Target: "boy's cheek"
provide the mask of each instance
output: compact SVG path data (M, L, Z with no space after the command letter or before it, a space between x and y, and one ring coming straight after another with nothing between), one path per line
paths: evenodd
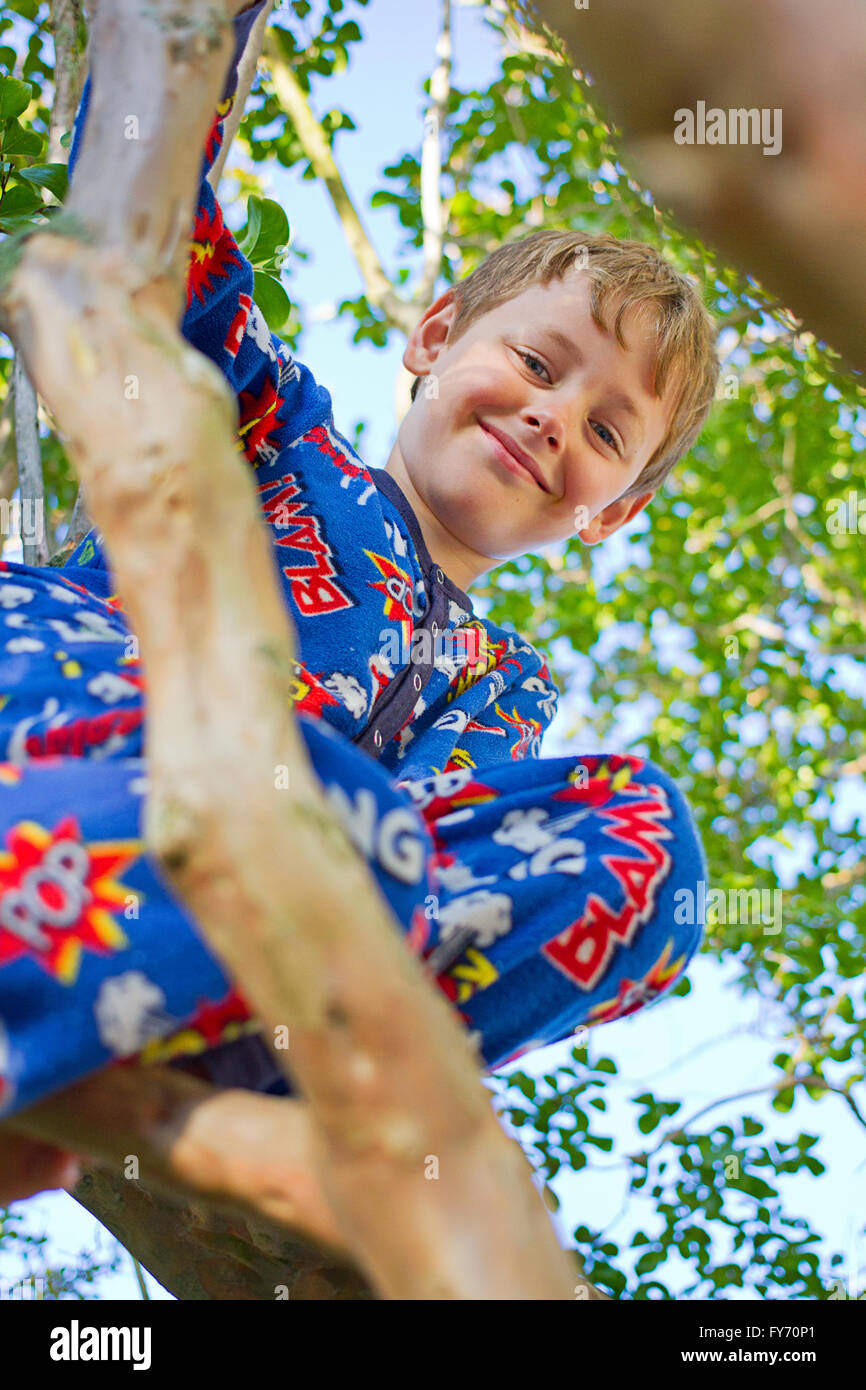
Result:
M451 411L455 416L470 420L476 416L481 417L517 414L521 404L520 394L515 385L500 368L481 363L473 364L467 363L461 369L459 389L449 393ZM446 385L451 386L445 378L442 384L442 394L444 398Z

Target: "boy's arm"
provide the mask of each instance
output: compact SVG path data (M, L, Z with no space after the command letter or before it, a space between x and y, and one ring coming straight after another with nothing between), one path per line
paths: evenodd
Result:
M286 346L267 327L263 316L253 301L254 272L223 220L221 208L207 177L221 148L225 122L236 93L238 67L250 32L268 0L259 1L234 17L235 51L204 151L199 192L191 238L186 307L181 327L184 338L221 368L239 402L239 433L246 458L254 465L270 462L280 450L314 425L323 424L331 417L330 394L317 384L307 368L295 362ZM75 123L68 171L72 179L86 123L93 74L85 83Z

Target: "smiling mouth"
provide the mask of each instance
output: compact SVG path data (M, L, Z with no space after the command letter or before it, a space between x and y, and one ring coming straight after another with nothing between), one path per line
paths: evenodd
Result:
M530 483L546 493L550 491L530 469L520 459L515 456L504 442L504 437L494 433L491 428L479 421L480 427L490 442L493 452L500 463L516 476Z

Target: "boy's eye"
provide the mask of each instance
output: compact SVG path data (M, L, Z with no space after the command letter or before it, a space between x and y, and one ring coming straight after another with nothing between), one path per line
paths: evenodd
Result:
M552 382L547 368L543 362L533 354L518 350L518 354L528 365L534 363L541 367L544 372L547 373L547 381ZM534 370L531 365L529 370Z
M619 452L618 444L616 440L609 429L598 421L590 421L591 426L598 434L600 438L617 452Z

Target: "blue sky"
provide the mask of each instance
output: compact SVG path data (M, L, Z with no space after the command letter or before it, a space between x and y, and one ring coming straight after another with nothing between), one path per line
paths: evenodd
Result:
M620 1074L608 1090L612 1107L608 1129L616 1138L614 1154L598 1156L599 1169L568 1176L557 1183L564 1209L557 1221L566 1239L576 1224L600 1225L618 1212L623 1192L623 1171L612 1167L617 1149L637 1147L626 1097L644 1089L684 1101L684 1116L717 1098L771 1082L778 1041L756 1035L761 1003L752 995L742 996L733 984L737 969L701 957L691 969L692 993L604 1028L592 1036L591 1054L608 1053L617 1059ZM418 144L424 106L422 83L433 61L439 6L432 0L412 0L412 25L406 23L407 0L374 0L359 16L367 40L356 48L348 72L312 92L316 112L337 104L352 115L359 131L337 137L336 154L350 189L387 271L394 275L404 262L398 252L404 233L390 209L366 210L370 194L381 184L380 171L401 149ZM358 295L362 287L325 189L276 167L268 174L265 191L286 208L297 243L312 255L295 266L292 285L309 321L298 354L333 394L337 426L348 434L360 419L367 423L363 455L370 466L385 463L393 438L392 390L401 352L396 338L386 351L352 344L350 323L316 320L333 302ZM706 1123L730 1122L745 1110L766 1122L774 1136L793 1137L801 1129L823 1136L817 1154L832 1166L829 1176L785 1178L783 1187L791 1213L804 1215L841 1251L851 1250L851 1228L866 1221L862 1164L863 1134L843 1104L831 1097L816 1105L802 1097L786 1118L776 1114L764 1097L718 1108ZM50 1232L48 1248L54 1258L69 1257L98 1240L109 1249L110 1238L70 1196L49 1194L25 1204L28 1229ZM475 9L454 7L455 82L463 88L486 84L497 70L495 37ZM549 755L574 750L569 731L583 704L577 696L567 701L545 747ZM96 1287L101 1298L134 1299L141 1297L130 1262ZM519 1061L517 1068L540 1074L568 1058L567 1042ZM615 751L624 751L645 727L645 713L633 707L631 718L622 722ZM243 206L226 207L229 222L236 227L245 221ZM9 1277L16 1267L9 1254L0 1255L0 1277ZM168 1297L149 1279L152 1297ZM623 1231L639 1224L629 1212ZM229 178L221 190L224 200L233 187Z

